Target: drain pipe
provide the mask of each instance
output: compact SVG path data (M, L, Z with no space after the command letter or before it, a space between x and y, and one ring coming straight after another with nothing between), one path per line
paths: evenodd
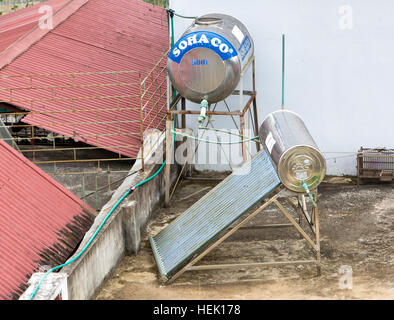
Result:
M200 106L200 114L198 118L198 120L201 128L203 124L203 123L206 118L206 111L208 107L208 101L204 99L204 100L201 101Z
M309 197L312 204L315 209L317 206L309 189L307 184L306 184L304 180L302 183L302 186L306 192Z

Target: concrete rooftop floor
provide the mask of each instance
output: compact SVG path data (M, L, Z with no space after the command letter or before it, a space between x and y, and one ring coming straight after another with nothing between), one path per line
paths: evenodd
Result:
M394 185L362 185L358 187L348 179L338 178L327 179L319 188L320 223L322 263L322 276L316 277L316 267L303 265L269 268L251 268L186 272L172 284L164 285L159 281L158 271L149 242L149 236L155 235L202 196L214 187L226 175L215 173L195 173L192 180L182 179L175 193L169 208L157 208L142 237L142 248L138 255L125 257L96 294L93 299L226 299L394 299ZM206 256L199 264L237 263L279 260L310 259L313 255L306 241L300 238L295 228L287 229L255 230L239 230L221 245ZM272 206L252 220L252 224L286 222L284 217L277 208ZM341 289L344 275L341 270L341 266L350 266L352 270L352 289ZM220 180L204 180L208 177Z

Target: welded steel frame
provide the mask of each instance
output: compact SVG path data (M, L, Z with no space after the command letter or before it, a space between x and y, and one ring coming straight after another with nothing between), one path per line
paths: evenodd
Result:
M199 253L192 258L186 265L181 268L172 276L168 278L161 274L162 283L168 284L172 283L184 273L188 271L199 271L225 269L234 269L254 267L269 267L308 264L316 265L317 271L317 276L321 275L320 233L319 226L318 192L316 188L312 192L316 206L312 208L311 214L308 212L304 195L293 192L281 186L276 189L275 194L270 197L263 205L244 218L241 217L224 231L221 233L220 237L214 240ZM209 253L221 244L228 238L237 231L241 229L287 228L288 227L294 227L299 233L302 238L308 242L315 254L315 259L305 260L293 260L247 263L221 264L213 264L195 265ZM283 214L290 222L283 224L269 224L246 227L245 225L262 212L271 204L275 204ZM295 219L289 212L279 201L280 198L288 202L297 214L299 218ZM311 238L300 225L303 216L311 230L313 237Z
M253 125L255 137L258 135L258 117L256 97L257 93L255 83L255 56L252 56L247 63L241 74L240 90L234 90L232 94L240 97L240 111L216 111L206 110L206 116L231 116L234 121L234 117L240 117L240 135L244 136L246 131L245 120L245 116L248 111L253 113L252 120L253 118L252 126ZM170 187L171 161L173 150L171 147L172 141L171 124L174 117L181 116L181 129L186 129L186 115L199 115L201 111L191 110L186 110L186 99L179 94L177 94L168 107L166 118L166 155L165 178L165 206L168 206L171 198ZM250 67L252 68L252 90L243 90L243 77ZM244 164L247 160L246 145L242 136L241 141L243 160ZM180 176L183 172L186 165L185 163L179 175L173 190L174 191L179 180ZM249 97L244 106L243 104L243 96L245 95ZM260 151L260 143L256 141L256 147L257 151ZM177 110L176 106L181 100L181 110Z

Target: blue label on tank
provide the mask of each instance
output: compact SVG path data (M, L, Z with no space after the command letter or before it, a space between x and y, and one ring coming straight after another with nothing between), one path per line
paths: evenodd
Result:
M251 42L250 38L246 35L240 46L239 50L242 60L242 62L248 53L251 47Z
M229 41L220 35L213 32L205 31L198 31L186 35L181 38L176 42L169 55L169 58L176 63L180 63L184 55L189 51L195 48L200 47L208 48L212 50L218 54L221 58L224 61L237 55L237 51Z

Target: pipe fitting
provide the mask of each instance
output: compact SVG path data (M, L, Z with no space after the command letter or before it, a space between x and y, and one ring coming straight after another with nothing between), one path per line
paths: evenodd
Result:
M206 111L208 107L208 101L204 99L204 100L201 101L200 106L200 114L198 118L198 120L201 127L203 123L206 118Z

